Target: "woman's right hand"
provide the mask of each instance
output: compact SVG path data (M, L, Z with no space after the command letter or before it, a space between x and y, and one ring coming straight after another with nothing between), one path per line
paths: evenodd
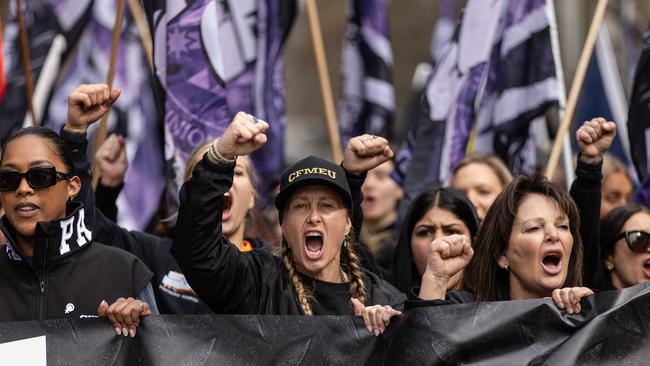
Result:
M122 92L118 89L110 90L107 84L81 84L74 89L68 96L68 118L63 129L79 133L85 133L88 127L106 114L117 100Z
M269 127L268 123L244 112L238 112L235 116L230 124L224 132L222 136L218 138L217 151L223 158L231 159L239 155L247 155L258 149L267 142L267 138L265 132Z
M427 263L427 267L423 275L421 285L419 296L422 300L444 299L446 294L447 286L449 279L461 270L465 268L471 259L474 253L469 238L463 235L452 235L434 239L429 246Z

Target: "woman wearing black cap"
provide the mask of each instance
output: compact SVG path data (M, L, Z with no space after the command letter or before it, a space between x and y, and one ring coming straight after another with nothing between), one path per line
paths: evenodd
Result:
M244 113L238 113L221 137L214 141L206 155L193 171L193 177L181 188L179 216L173 239L172 251L193 289L217 313L297 315L355 314L364 316L365 325L377 334L383 331L390 317L400 313L389 306L400 306L405 298L399 291L373 274L362 269L350 240L352 232L351 196L344 169L337 165L316 157L308 157L288 168L281 176L281 188L275 202L279 212L283 238L281 258L259 251L240 253L223 235L221 229L221 215L224 194L232 184L233 170L237 155L246 155L256 150L266 142L265 132L269 124ZM390 158L392 153L385 139L371 136L362 136L351 141L346 150L343 165L349 173L362 173ZM382 303L382 306L363 306Z

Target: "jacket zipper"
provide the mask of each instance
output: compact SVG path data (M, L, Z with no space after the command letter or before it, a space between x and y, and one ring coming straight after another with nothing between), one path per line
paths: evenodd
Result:
M47 269L47 264L48 246L49 240L45 240L45 249L44 254L42 271L42 275L39 279L39 287L40 291L39 302L39 320L46 320L46 291Z

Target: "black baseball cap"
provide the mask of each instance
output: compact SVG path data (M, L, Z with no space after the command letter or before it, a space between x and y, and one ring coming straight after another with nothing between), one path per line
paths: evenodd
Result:
M291 195L299 188L310 185L319 185L329 187L338 193L342 198L345 205L349 208L352 200L349 186L347 182L345 171L338 165L326 160L313 156L309 156L292 165L281 174L280 181L280 189L278 194L275 199L275 205L279 213L280 222L282 222L284 206Z

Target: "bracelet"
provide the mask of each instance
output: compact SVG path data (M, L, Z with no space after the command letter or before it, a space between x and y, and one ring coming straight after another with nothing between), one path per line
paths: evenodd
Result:
M223 157L218 151L217 145L220 138L216 138L210 146L208 150L208 158L214 163L221 165L234 165L237 159L237 155L230 159Z

